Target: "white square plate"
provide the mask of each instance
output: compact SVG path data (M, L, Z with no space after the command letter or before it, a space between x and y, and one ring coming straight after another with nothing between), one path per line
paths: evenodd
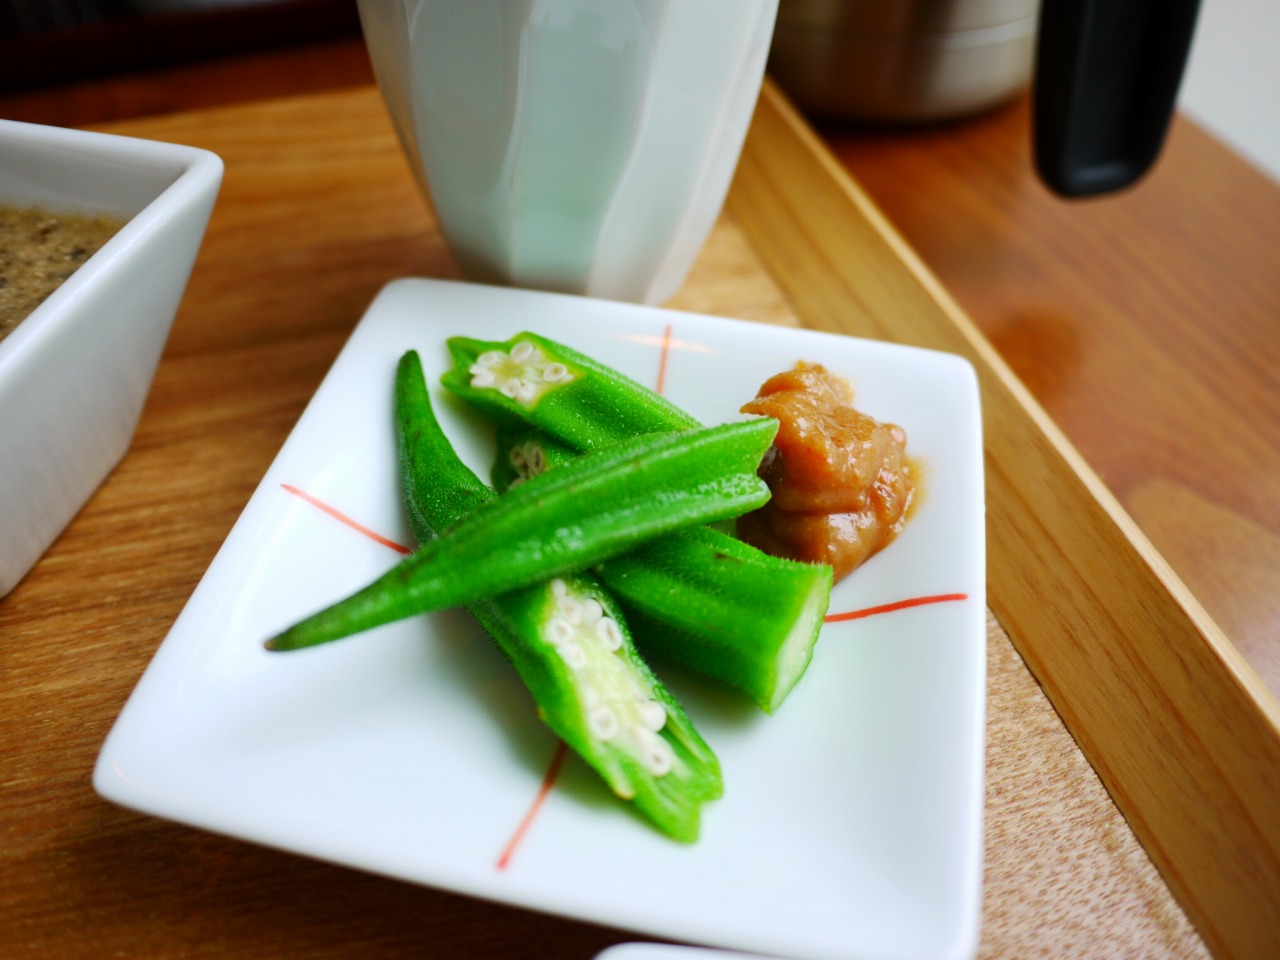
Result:
M954 356L893 345L582 298L427 280L400 280L384 289L359 324L131 696L100 754L94 785L103 796L127 807L243 839L435 887L681 941L804 958L962 958L976 951L980 891L985 662L985 574L981 428L976 378L968 362ZM887 612L826 624L808 673L774 717L766 717L734 697L655 664L723 763L726 794L704 808L702 836L694 846L673 843L643 823L572 757L543 794L559 745L535 718L530 698L501 656L463 612L416 617L314 650L284 655L264 651L265 637L367 582L401 559L385 542L412 543L399 501L393 405L394 368L405 349L419 350L431 385L447 367L446 336L504 339L524 329L561 340L664 392L706 423L730 421L765 379L804 358L852 380L860 409L906 428L909 452L926 464L923 500L900 538L835 588L831 614L899 604ZM491 448L482 423L435 386L438 415L465 460L487 478Z

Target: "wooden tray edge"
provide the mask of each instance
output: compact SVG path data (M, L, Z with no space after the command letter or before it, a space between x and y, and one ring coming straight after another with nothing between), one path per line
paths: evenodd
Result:
M773 84L766 82L727 206L807 327L890 340L962 354L976 366L983 395L987 464L989 600L993 610L1211 950L1221 956L1280 956L1280 711L1280 704L985 338Z

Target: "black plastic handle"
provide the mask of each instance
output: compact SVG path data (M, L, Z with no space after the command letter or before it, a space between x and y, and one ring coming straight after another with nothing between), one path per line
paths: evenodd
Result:
M1125 188L1145 174L1160 153L1170 123L1195 28L1201 0L1042 0L1034 87L1034 157L1039 176L1054 192L1069 197L1096 195Z

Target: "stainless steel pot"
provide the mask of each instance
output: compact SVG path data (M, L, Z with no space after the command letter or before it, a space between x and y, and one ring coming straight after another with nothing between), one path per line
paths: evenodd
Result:
M932 121L962 116L995 106L1026 87L1032 75L1039 0L781 0L769 64L771 71L797 103L815 114L894 122Z

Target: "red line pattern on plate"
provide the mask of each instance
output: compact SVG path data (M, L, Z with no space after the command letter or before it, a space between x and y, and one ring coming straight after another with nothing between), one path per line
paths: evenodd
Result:
M554 786L568 751L567 745L563 741L559 741L549 764L538 792L526 813L500 855L496 867L500 872L508 867L516 851L535 818Z
M317 508L347 526L377 543L403 554L412 553L411 549L379 534L321 500L292 485L281 483L282 488Z
M914 607L937 603L961 601L968 599L968 595L963 593L954 593L911 598L852 611L834 614L828 614L824 619L824 623L833 623L854 620Z

